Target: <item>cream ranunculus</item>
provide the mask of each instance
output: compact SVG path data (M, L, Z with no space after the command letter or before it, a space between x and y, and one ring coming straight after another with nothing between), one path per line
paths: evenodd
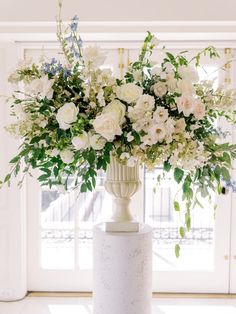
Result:
M73 162L74 157L74 153L70 150L66 149L60 152L60 156L63 162L67 164L71 164L69 163Z
M72 138L72 144L74 145L75 149L79 150L81 149L85 149L89 147L89 138L88 133L84 131L83 133Z
M167 87L166 83L162 82L158 82L156 83L152 86L152 90L153 89L155 95L158 97L163 97L167 92Z
M97 133L104 137L108 141L113 141L116 135L121 135L122 133L122 131L119 125L119 122L115 116L112 112L107 112L109 113L102 113L101 115L97 116L93 122L93 125L96 132Z
M153 118L155 122L159 123L161 122L165 122L168 118L168 110L161 106L158 106L153 114Z
M43 98L47 97L48 99L52 99L53 93L53 89L52 87L54 83L54 79L48 79L48 77L49 76L45 75L43 77L36 79L32 80L30 84L26 85L26 92L28 93L32 93L38 95L39 95Z
M146 94L143 95L139 98L135 107L144 111L149 111L153 109L155 104L155 100L154 97Z
M188 95L183 95L177 99L177 104L178 110L179 112L183 112L184 116L188 117L189 115L193 113L194 108L195 104L195 101L192 96Z
M111 102L103 109L103 113L112 113L117 120L119 124L121 124L125 121L124 120L126 109L125 105L121 102L118 100L116 99Z
M159 123L161 124L154 124L149 130L148 134L150 138L151 142L151 144L155 144L155 143L163 141L166 135L166 131L165 127L163 123Z
M61 129L65 130L70 128L70 124L76 121L77 119L77 115L79 111L79 110L75 105L75 104L71 102L72 103L65 103L58 111L56 115L56 119L58 122Z
M128 103L132 103L137 101L140 96L142 95L143 89L135 84L133 83L128 83L117 87L116 90L117 97L122 100Z
M91 147L95 150L99 150L103 149L106 143L106 142L105 138L102 137L98 134L93 134L95 135L91 135L90 138L89 137Z

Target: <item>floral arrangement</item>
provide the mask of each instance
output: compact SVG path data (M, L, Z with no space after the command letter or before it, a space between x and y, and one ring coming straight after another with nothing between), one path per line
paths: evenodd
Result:
M131 167L139 162L151 169L162 165L165 172L172 172L175 180L181 187L182 198L185 203L185 226L179 231L183 237L185 228L189 229L191 224L191 207L199 201L196 195L209 196L210 190L221 192L222 179L229 182L231 162L236 156L236 146L224 141L224 134L217 127L217 120L222 116L231 123L235 123L233 105L236 92L222 87L214 88L212 81L199 81L196 69L199 65L201 56L208 54L210 58L219 57L214 47L208 47L188 61L183 53L174 55L164 50L165 56L158 66L153 66L150 57L157 43L156 37L148 32L137 60L133 62L122 80L113 76L110 70L100 68L107 55L96 46L83 48L81 39L77 34L78 20L76 16L66 29L62 30L61 20L58 21L58 37L66 60L65 65L53 58L50 62L32 63L22 62L8 80L15 83L23 82L23 89L14 93L10 98L13 115L17 121L6 128L9 133L21 139L20 151L11 161L12 169L3 182L10 182L12 175L17 175L21 169L24 175L37 167L41 172L38 179L42 185L69 187L69 179L73 176L74 180L70 187L80 187L81 192L91 191L96 186L96 176L99 169L106 170L112 152L122 162ZM175 210L180 211L180 203L175 199L174 206Z

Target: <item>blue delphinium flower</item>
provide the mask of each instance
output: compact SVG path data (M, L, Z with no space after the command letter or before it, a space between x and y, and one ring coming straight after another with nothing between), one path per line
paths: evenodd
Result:
M72 19L70 24L69 25L70 28L72 32L76 32L77 31L79 18L75 15Z
M57 73L59 73L63 71L63 67L61 63L59 62L61 61L59 61L54 58L53 59L52 57L51 62L46 62L42 64L41 70L46 74L55 75Z

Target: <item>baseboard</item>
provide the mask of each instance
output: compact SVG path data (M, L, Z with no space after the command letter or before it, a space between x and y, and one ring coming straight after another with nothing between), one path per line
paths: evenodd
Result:
M186 298L213 299L236 299L236 294L230 294L200 293L153 293L153 298ZM33 292L28 292L28 297L70 297L87 298L91 298L92 296L92 292L45 292L35 291Z

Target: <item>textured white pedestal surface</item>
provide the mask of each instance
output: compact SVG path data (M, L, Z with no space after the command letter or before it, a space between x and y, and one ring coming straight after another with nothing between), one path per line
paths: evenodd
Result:
M94 227L94 283L93 300L94 310L93 314L151 314L152 288L152 229L147 225L140 225L140 230L136 233L109 233L104 231L104 223Z

